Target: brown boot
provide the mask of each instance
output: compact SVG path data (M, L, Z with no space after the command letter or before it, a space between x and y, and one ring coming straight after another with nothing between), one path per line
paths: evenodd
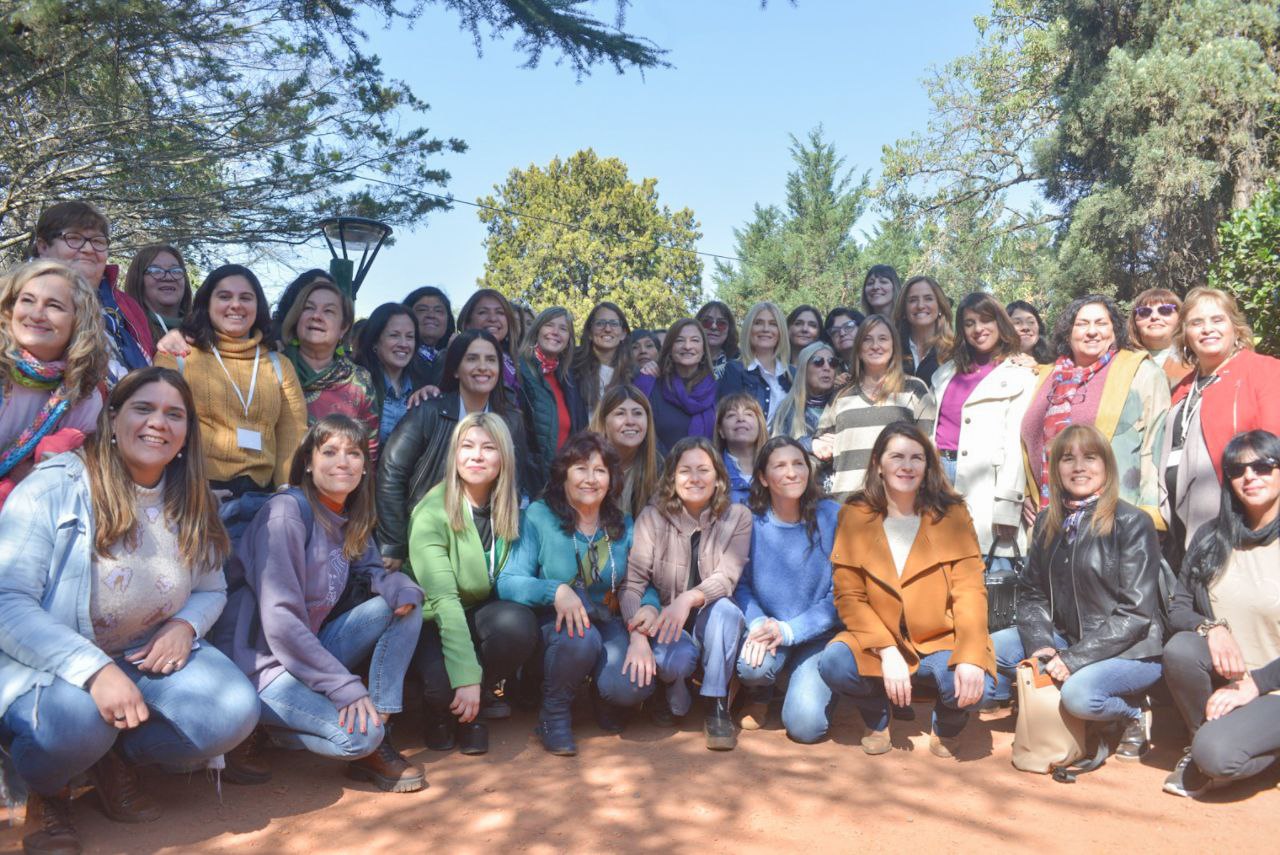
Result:
M253 732L239 745L225 756L226 766L222 774L223 779L234 784L251 785L269 782L272 776L272 770L265 753L266 746L268 739L266 733L260 728L255 728Z
M32 830L23 837L23 851L29 855L80 855L82 850L78 835L71 821L71 802L69 790L65 789L55 796L43 796L33 793L28 796L25 827Z
M389 724L383 741L372 754L349 763L346 770L346 776L352 779L372 782L384 791L403 793L420 791L427 786L424 775L419 769L408 762L391 744Z
M112 820L125 823L143 823L157 820L162 814L161 808L142 790L135 772L113 748L89 770L89 776L95 788L104 813Z

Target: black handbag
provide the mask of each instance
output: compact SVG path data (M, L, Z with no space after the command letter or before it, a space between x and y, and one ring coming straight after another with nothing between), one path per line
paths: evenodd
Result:
M996 544L994 541L985 561L984 576L988 600L988 631L992 633L1014 625L1016 618L1016 589L1017 583L1024 570L1024 559L1015 541L1013 557L995 555Z

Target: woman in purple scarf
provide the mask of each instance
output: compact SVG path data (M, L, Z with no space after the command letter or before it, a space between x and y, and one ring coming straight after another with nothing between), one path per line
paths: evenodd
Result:
M655 378L641 373L634 382L648 397L652 406L655 431L660 453L664 455L681 438L689 436L712 437L715 429L716 383L703 330L700 324L692 318L683 318L671 325L658 358L658 374Z

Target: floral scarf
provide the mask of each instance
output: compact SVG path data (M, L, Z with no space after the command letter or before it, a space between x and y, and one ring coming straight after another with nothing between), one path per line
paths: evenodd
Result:
M1078 367L1070 357L1061 357L1057 360L1049 382L1051 386L1048 397L1048 408L1045 414L1042 437L1040 493L1041 508L1047 507L1049 500L1049 451L1052 440L1072 423L1071 413L1078 394L1098 373L1110 363L1116 353L1114 346L1091 365L1084 368Z
M1066 508L1069 512L1063 523L1063 530L1066 543L1073 544L1077 537L1084 518L1096 506L1101 493L1096 493L1082 500L1066 499L1064 503Z
M49 397L37 415L35 421L21 432L8 447L0 451L0 477L7 476L17 464L30 455L40 441L55 429L71 405L70 392L64 382L65 361L42 362L23 349L10 356L15 360L10 379L15 383L24 387L49 392Z
M323 369L316 371L301 357L299 349L295 344L285 347L285 352L295 368L300 383L305 393L317 393L349 382L354 371L354 363L339 353L335 353L333 360Z

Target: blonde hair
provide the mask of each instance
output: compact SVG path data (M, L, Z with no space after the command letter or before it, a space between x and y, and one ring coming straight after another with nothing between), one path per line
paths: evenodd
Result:
M933 293L937 304L938 314L926 353L930 349L935 349L939 363L949 360L955 339L955 333L951 323L952 303L936 280L927 275L918 275L909 279L897 294L894 302L892 318L902 336L907 337L910 333L910 327L907 315L907 305L911 288L917 284L925 283Z
M1045 520L1042 532L1042 544L1048 545L1061 531L1068 512L1065 504L1071 497L1063 485L1058 465L1069 449L1076 447L1085 454L1096 454L1103 460L1105 471L1104 484L1090 522L1090 528L1096 535L1105 536L1111 533L1119 500L1119 486L1118 469L1113 450L1104 435L1092 424L1073 424L1064 429L1052 442L1049 452L1048 476L1050 501L1045 513Z
M478 428L487 434L499 449L500 465L497 480L490 494L491 520L494 535L510 543L519 538L519 501L517 491L514 448L510 432L503 418L495 412L472 413L461 419L453 431L446 460L444 505L451 529L455 532L462 532L469 523L470 515L464 512L465 495L462 480L457 469L457 454L461 441L471 429Z
M790 365L790 346L788 328L784 314L778 305L771 301L759 301L752 306L745 315L740 332L740 346L744 366L756 358L751 346L750 335L751 326L758 315L764 311L771 311L778 326L778 343L774 349L775 370L779 370L778 365L786 366Z
M867 337L878 326L884 326L890 334L892 349L888 367L880 387L880 395L872 402L878 404L888 396L902 392L907 387L907 376L903 367L901 340L896 329L884 315L874 314L867 317L858 327L853 346L851 370L851 382L840 392L840 396L861 392L861 382L866 372L862 363L861 351Z
M771 432L775 435L784 435L796 439L807 436L809 432L805 419L805 414L808 404L807 371L810 363L823 351L830 352L834 358L840 358L834 346L821 340L809 344L801 350L797 358L796 373L791 389L781 403L775 413Z
M1235 353L1242 349L1253 350L1253 331L1233 295L1227 291L1203 286L1192 288L1183 302L1179 316L1179 323L1175 334L1174 341L1185 363L1199 367L1198 358L1187 342L1185 331L1186 318L1199 303L1207 301L1214 301L1223 309L1231 323L1235 334Z
M60 262L40 259L22 264L0 277L0 387L9 383L9 378L15 367L14 353L18 348L11 331L14 308L22 288L36 278L47 275L58 275L71 286L74 313L74 325L62 358L66 361L64 380L72 405L94 393L106 376L109 345L102 316L101 305L95 291L78 272Z
M281 326L281 339L286 345L296 338L296 329L307 300L315 291L326 290L338 296L342 313L343 334L339 340L338 346L341 347L343 338L354 322L354 308L351 298L343 292L338 285L326 277L318 276L300 289L283 320Z

